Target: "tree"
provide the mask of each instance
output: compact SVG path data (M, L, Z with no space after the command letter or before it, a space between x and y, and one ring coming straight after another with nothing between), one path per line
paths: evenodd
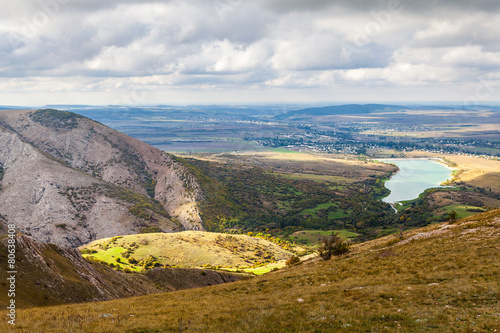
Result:
M449 223L455 223L457 221L458 215L453 209L452 211L448 213L447 219Z
M321 241L322 243L318 249L318 253L325 261L331 259L332 256L340 256L349 252L350 244L346 242L343 238L333 234L331 235L322 237Z

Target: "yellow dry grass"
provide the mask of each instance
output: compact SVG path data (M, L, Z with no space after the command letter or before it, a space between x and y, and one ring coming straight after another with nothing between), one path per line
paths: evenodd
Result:
M409 232L401 239L390 236L355 246L349 256L325 262L316 261L248 280L218 286L105 302L32 309L17 311L17 327L7 327L5 321L0 323L0 332L176 332L188 331L209 332L448 332L500 332L500 260L500 209L462 220L452 226L444 223Z

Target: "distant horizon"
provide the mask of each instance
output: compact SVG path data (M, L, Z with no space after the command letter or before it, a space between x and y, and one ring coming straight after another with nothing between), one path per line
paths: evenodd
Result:
M134 105L106 104L84 104L52 103L40 105L0 105L0 108L25 109L29 109L57 107L93 107L91 108L102 107L133 108L136 107L167 107L171 106L176 107L205 106L219 106L223 107L238 106L242 107L249 106L296 106L319 107L331 106L354 105L390 105L413 106L464 106L475 107L500 106L500 100L498 101L490 101L486 103L470 106L457 101L422 101L418 102L414 101L380 101L356 102L352 101L338 102L275 102L233 103L228 102L210 103L193 103L189 104L175 103L138 104Z

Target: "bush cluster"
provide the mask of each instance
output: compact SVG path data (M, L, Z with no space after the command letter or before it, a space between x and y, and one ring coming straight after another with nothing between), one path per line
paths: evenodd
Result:
M296 266L302 264L302 263L301 259L297 256L293 256L285 262L287 267L291 267Z
M331 235L322 237L321 244L317 251L320 256L325 260L329 260L333 256L340 256L349 252L350 244L346 242L343 238L333 234Z

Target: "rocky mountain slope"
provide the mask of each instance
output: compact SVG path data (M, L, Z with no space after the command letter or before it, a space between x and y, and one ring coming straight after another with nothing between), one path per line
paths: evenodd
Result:
M186 229L204 230L197 206L197 201L203 199L195 178L180 164L169 155L146 144L89 119L73 113L48 109L44 110L10 110L0 111L0 166L1 170L0 213L9 223L14 223L19 230L42 242L51 242L60 245L76 247L96 239L118 235L138 233L145 228L153 226L164 232Z
M53 244L40 243L29 237L18 235L16 250L17 280L16 293L16 303L18 307L30 307L107 300L191 288L214 285L239 280L240 276L207 270L155 268L144 274L130 273L126 274L87 260L83 259L78 250L69 248L63 248ZM7 267L7 239L3 239L0 243L0 267ZM0 283L0 302L7 305L8 287L6 283ZM7 273L3 268L0 272L0 280L6 281Z

